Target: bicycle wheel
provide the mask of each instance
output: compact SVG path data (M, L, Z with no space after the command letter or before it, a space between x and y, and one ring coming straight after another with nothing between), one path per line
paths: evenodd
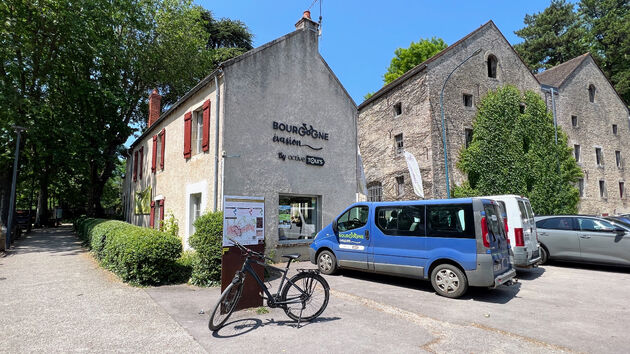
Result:
M215 331L221 328L233 312L239 299L240 298L243 286L243 281L232 282L223 292L219 300L215 306L212 314L209 320L209 324L208 326L210 330Z
M281 294L281 301L285 302L296 302L284 305L284 310L288 317L297 321L301 316L301 321L310 321L318 317L325 309L329 300L329 285L321 275L308 272L302 272L292 277L285 285Z

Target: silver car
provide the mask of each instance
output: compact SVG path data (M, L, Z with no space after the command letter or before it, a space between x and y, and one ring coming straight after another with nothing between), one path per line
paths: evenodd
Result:
M560 216L543 216L535 218L541 248L541 264L550 259L589 263L608 264L624 266L630 266L630 228L621 224L601 218L592 216L564 215Z

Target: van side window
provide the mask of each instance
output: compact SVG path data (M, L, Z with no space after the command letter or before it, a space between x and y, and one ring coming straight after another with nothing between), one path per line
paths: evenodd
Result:
M528 223L529 222L529 218L525 204L522 200L518 200L517 204L518 204L521 216L522 221L524 225Z
M473 217L472 204L453 204L449 205L428 205L426 213L427 217L427 236L432 237L475 238L474 219Z
M579 224L582 231L603 232L612 232L616 229L611 223L601 220L586 218L578 218Z
M552 218L544 220L543 219L544 223L539 224L545 229L562 230L573 230L573 223L571 218L565 217L556 217L558 218ZM538 222L537 225L538 228Z
M366 225L368 217L369 209L367 206L357 206L350 209L343 214L337 221L338 226L338 230L342 232L362 227Z
M377 226L384 234L394 236L425 236L425 207L417 205L382 207L376 208L375 213L377 217Z

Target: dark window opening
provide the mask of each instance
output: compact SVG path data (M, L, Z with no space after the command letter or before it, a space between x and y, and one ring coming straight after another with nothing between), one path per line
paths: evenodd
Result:
M396 153L401 154L404 150L403 135L402 133L400 134L395 135L395 143Z
M368 187L368 201L373 202L377 202L382 201L382 185L380 182L376 182L378 183L373 184Z
M594 85L592 84L588 86L589 96L589 100L590 102L594 102L595 95L596 89Z
M617 135L618 131L617 124L613 124L612 127L612 131L614 135Z
M472 107L473 103L473 98L471 94L463 94L463 100L464 106L468 107Z
M402 196L404 193L404 176L399 176L397 177L396 178L396 195L398 196Z
M598 166L603 166L603 160L602 149L600 148L595 148L596 152L596 161Z
M472 142L473 138L473 131L474 130L466 128L468 129L465 129L465 147L468 148Z
M576 161L579 162L580 162L580 145L576 144L574 146L574 156Z
M616 162L616 166L619 168L623 167L622 166L621 155L621 151L615 151Z
M620 195L620 199L623 199L624 197L624 184L625 186L624 182L619 182L619 189Z
M571 116L572 127L574 128L578 127L578 117L574 115Z
M601 180L599 181L600 197L602 198L606 198L606 194L605 181Z
M579 195L580 197L584 197L584 180L583 178L579 178L578 181L577 186L579 191Z
M492 78L496 78L497 66L497 59L494 55L490 55L487 60L487 65L488 77Z
M399 102L394 105L394 116L398 116L402 114L402 104L403 103Z

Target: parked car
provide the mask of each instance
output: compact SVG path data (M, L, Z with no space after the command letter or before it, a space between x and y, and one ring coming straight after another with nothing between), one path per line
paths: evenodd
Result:
M620 216L607 216L609 217L605 217L605 219L618 223L625 224L625 226L630 226L630 217Z
M536 227L534 220L534 214L528 198L516 195L496 195L494 196L485 196L480 198L489 198L500 202L504 206L507 216L507 221L506 230L511 244L512 262L515 267L522 268L530 268L539 264L541 260Z
M553 216L535 217L540 239L542 259L543 263L550 259L579 262L630 266L630 227L600 217L576 215L561 215Z
M506 283L511 284L516 272L509 262L509 247L497 202L489 199L468 198L439 200L357 203L350 206L321 231L317 235L310 247L310 260L325 274L331 274L340 268L346 268L418 279L430 280L435 290L439 295L456 298L464 294L469 286L489 287L493 288Z

